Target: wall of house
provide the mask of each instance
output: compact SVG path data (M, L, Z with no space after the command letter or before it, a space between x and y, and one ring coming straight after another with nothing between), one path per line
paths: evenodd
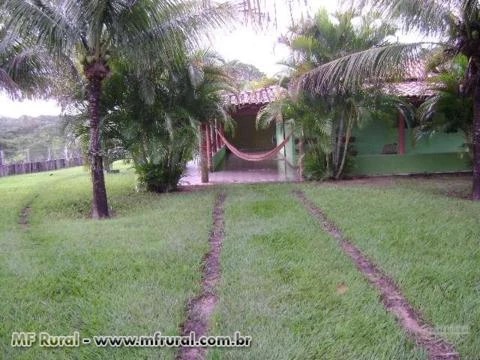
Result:
M276 146L273 141L275 137L275 124L266 129L256 129L256 115L234 115L234 119L236 122L235 130L230 142L241 151L263 151L272 149Z
M353 134L355 140L352 145L357 154L354 158L354 166L349 170L349 175L380 175L426 173L453 172L467 171L471 170L467 154L463 153L464 136L462 132L454 133L437 133L433 136L415 141L414 129L406 129L406 151L405 155L393 154L382 154L384 146L388 144L398 143L398 129L387 122L373 122L362 128L354 129Z

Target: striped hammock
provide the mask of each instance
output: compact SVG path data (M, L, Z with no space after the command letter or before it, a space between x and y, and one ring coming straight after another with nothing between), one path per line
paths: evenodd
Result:
M249 153L243 152L239 150L232 144L217 130L216 131L220 137L223 142L232 153L238 157L244 160L249 161L259 161L270 160L274 159L281 150L287 143L293 134L293 130L277 147L269 151L260 153Z

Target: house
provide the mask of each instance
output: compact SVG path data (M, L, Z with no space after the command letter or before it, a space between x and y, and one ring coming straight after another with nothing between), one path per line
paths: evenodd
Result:
M287 139L292 130L288 124L281 122L274 123L266 129L258 129L256 125L256 117L261 108L271 102L280 98L285 93L285 89L279 86L271 86L250 91L242 91L238 93L234 93L226 94L224 98L226 106L235 122L236 126L231 134L226 134L221 126L216 126L217 130L210 128L208 137L213 140L209 146L211 148L210 153L211 160L209 162L211 171L216 171L228 152L223 140L216 140L214 135L217 131L237 150L248 155L264 154L275 150L279 144L286 143L279 152L280 157L285 158L291 166L295 166L296 158L295 140L293 134ZM218 144L214 144L215 140Z
M397 124L390 124L380 121L373 122L362 128L354 128L353 135L355 140L352 145L355 152L354 163L348 175L365 175L369 176L378 175L441 173L471 171L471 166L464 148L465 138L463 132L449 133L436 133L430 137L424 137L416 140L416 129L408 127L404 118L399 113ZM428 82L414 77L407 81L392 84L385 88L385 92L399 96L416 106L435 94Z
M437 133L430 137L415 140L415 129L408 127L400 113L395 124L378 121L372 122L362 128L356 127L353 132L352 147L354 151L353 166L348 170L347 175L356 176L366 176L408 174L439 173L472 171L463 146L465 141L463 133ZM285 90L278 86L271 86L266 88L225 95L225 101L236 124L235 131L229 136L224 134L220 126L220 131L228 142L240 151L252 154L271 150L283 142L291 131L288 123L278 122L265 129L256 129L256 117L260 108L284 95ZM417 105L434 95L427 82L413 77L407 81L392 84L384 90L393 93ZM228 153L224 143L215 135L216 131L210 128L210 158L209 163L211 171L215 171ZM292 167L298 166L299 150L294 137L292 135L280 153Z

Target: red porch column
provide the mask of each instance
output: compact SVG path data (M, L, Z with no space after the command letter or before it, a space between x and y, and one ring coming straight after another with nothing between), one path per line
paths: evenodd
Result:
M206 124L206 143L207 149L206 147L207 157L207 165L209 170L211 171L212 167L212 158L211 139L211 132L210 125L208 124Z
M218 150L217 138L215 130L216 126L216 121L215 123L211 125L211 130L212 148L212 153L215 154Z
M224 124L219 124L219 132L224 136L225 136L224 133ZM221 148L224 144L223 141L220 137L219 135L219 143Z
M207 128L207 124L203 123L200 126L200 132L201 136L200 145L200 161L201 179L202 183L208 183L209 181L208 165L207 140L207 135L208 133Z
M398 119L398 154L402 155L405 154L406 143L405 138L406 137L405 132L405 121L404 117L402 113L400 113Z
M220 130L220 123L216 121L216 124L215 129L216 129L215 133L217 144L218 149L216 150L220 150L221 146L222 148L221 140L218 133Z

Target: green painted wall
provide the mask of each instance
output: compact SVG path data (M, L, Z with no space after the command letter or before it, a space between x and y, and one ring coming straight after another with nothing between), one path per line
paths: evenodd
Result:
M354 163L348 174L351 175L384 175L436 173L470 171L471 167L468 163L466 156L462 156L458 153L437 153L435 154L416 154L394 155L359 155L354 157Z
M349 175L384 175L418 173L453 172L471 170L466 154L462 152L462 146L465 140L462 132L454 133L437 133L428 138L424 138L414 143L414 129L406 129L406 155L385 155L381 153L385 144L398 143L398 129L384 122L378 121L369 124L363 128L357 128L352 132L356 139L352 144L358 155L354 157L354 167L350 170Z
M384 145L390 143L397 142L397 130L391 126L384 122L372 122L362 128L357 127L353 129L352 134L355 138L355 140L352 144L355 150L357 151L359 155L372 154L381 154Z
M383 146L387 144L398 143L398 129L384 122L379 121L373 122L361 129L358 128L354 129L353 134L355 137L355 142L352 144L357 151L358 155L377 154L382 154ZM462 150L462 146L465 141L463 132L451 133L437 133L433 136L414 142L414 129L406 129L406 154L444 153L454 152L456 153Z
M225 159L227 153L226 146L224 146L212 157L213 165L213 171L216 171L222 164Z

